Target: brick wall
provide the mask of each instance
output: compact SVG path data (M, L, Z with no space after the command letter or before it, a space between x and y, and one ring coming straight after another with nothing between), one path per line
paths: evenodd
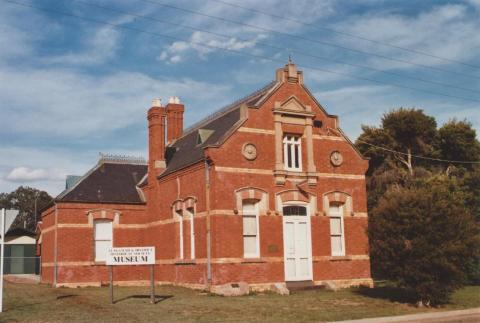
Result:
M284 82L259 108L248 108L247 119L218 147L205 148L205 153L213 163L209 171L210 188L207 192L205 165L202 161L157 180L155 172L162 172L150 161L148 186L143 188L147 198L147 206L71 204L58 204L58 283L102 283L108 278L105 266L93 263L93 232L86 213L91 208L121 210L120 222L114 229L114 246L126 246L143 245L156 247L156 266L155 279L159 282L198 286L207 284L207 221L211 223L211 267L213 284L244 281L254 284L284 281L283 218L279 204L296 198L310 203L313 281L370 279L370 268L368 254L366 194L364 175L369 163L362 158L338 129L338 118L325 112L310 95L301 83ZM314 164L318 176L316 184L309 186L301 175L290 175L284 185L277 185L273 173L275 166L275 131L273 110L278 102L284 102L293 96L306 106L310 106L316 121L321 121L322 127L313 127L313 142ZM255 196L267 196L259 217L260 257L256 259L243 259L243 222L236 192L245 187ZM351 212L344 214L346 256L342 257L331 257L329 217L324 206L325 198L337 198L334 192L340 192L342 204L347 196L351 203ZM42 281L53 282L54 210L43 212ZM180 238L178 216L174 216L174 209L188 207L192 200L195 207L195 259L190 259L190 220L184 216L183 231L184 259L179 259ZM116 269L115 280L141 282L149 276L146 267L125 267ZM257 149L257 159L248 160L242 156L242 149L245 143L254 143ZM168 117L174 123L168 135L172 139L179 134L178 124L182 121L171 111ZM335 150L342 154L344 161L340 167L334 167L330 161L330 153ZM302 157L305 169L307 158L306 139L305 134L302 138ZM150 147L150 153L158 158L163 158L157 147ZM150 144L161 146L156 138L150 137ZM164 125L160 124L157 129L165 137ZM206 203L208 191L210 203Z

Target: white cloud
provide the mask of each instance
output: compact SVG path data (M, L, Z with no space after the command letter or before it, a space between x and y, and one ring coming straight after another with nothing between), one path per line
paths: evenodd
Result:
M16 69L0 68L0 96L4 105L9 110L0 110L0 116L4 125L0 132L15 134L38 134L42 136L66 136L70 138L92 137L106 134L117 129L144 122L146 112L153 97L167 98L173 95L179 96L186 104L186 119L190 116L188 103L194 102L200 106L207 106L211 109L228 96L228 86L196 81L191 79L169 79L161 78L155 79L140 73L121 72L103 76L93 76L71 70L55 69ZM202 111L208 114L208 109Z
M350 33L367 37L378 41L432 54L437 56L455 60L468 61L477 57L477 49L480 45L480 21L477 16L472 15L465 5L455 4L446 4L446 5L431 7L428 11L424 11L415 16L384 12L368 12L364 14L351 16L347 19L337 24L334 28ZM431 66L449 64L447 61L434 58L429 56L421 55L393 48L370 43L352 38L342 38L351 47L352 47L421 64ZM388 69L395 68L416 68L411 65L370 57L367 61L380 68Z
M31 182L43 180L51 181L52 180L60 180L64 179L66 175L60 171L55 169L32 168L26 167L20 166L22 167L15 167L7 174L6 179L13 182L17 182L21 183L26 182Z
M95 31L93 37L87 37L86 41L85 48L82 52L74 53L69 53L57 56L46 58L45 63L56 64L81 65L92 65L101 64L114 57L115 53L119 47L120 33L112 27L103 27Z
M302 0L291 2L286 2L282 0L266 0L261 2L249 0L251 1L230 1L241 6L280 16L285 16L291 20L284 20L259 13L242 9L234 6L230 6L216 2L199 2L200 6L194 10L212 16L218 17L222 19L214 19L205 16L189 14L185 17L186 25L231 37L224 37L200 31L195 31L187 37L188 41L176 41L164 48L158 59L171 63L183 61L189 50L193 50L200 58L206 58L209 54L220 51L224 48L237 51L248 49L252 50L256 49L259 42L277 34L268 30L282 31L286 33L294 33L306 27L293 21L297 20L305 23L312 22L330 15L334 12L334 1L324 1L313 4L308 0ZM231 23L226 20L242 23L241 24ZM258 49L257 54L262 53ZM258 28L249 26L257 26Z
M263 34L259 34L249 39L239 39L236 37L232 37L227 39L219 37L207 33L195 31L190 37L189 41L177 41L166 47L157 58L160 60L174 64L183 61L183 57L191 50L195 50L201 58L205 59L208 54L224 49L235 51L239 51L246 49L254 48L258 42L267 37Z
M480 0L467 0L467 3L471 3L470 4L478 9L480 9Z
M457 102L439 101L434 98L420 97L407 91L399 91L390 86L371 85L367 86L361 86L355 85L340 87L334 90L324 91L317 91L313 94L326 109L328 113L338 115L340 122L340 127L348 134L351 139L355 139L361 132L361 124L378 125L383 114L393 109L404 107L410 107L422 109L429 115L434 116L439 126L452 118L462 119L466 119L471 122L476 129L480 129L480 116L478 113L478 109L475 103L463 103L461 111L458 107Z
M65 187L66 175L83 175L97 163L99 155L97 150L87 149L80 150L67 147L54 149L50 147L41 148L24 147L20 146L10 147L3 145L0 148L0 156L9 156L0 160L0 192L9 192L14 190L21 185L26 185L47 191L50 195L55 196L61 192ZM142 146L135 150L129 149L120 149L110 146L103 152L107 153L130 156L142 156L146 157L146 142Z

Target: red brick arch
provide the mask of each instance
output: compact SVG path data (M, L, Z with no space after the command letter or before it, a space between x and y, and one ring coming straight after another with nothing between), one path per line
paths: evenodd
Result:
M187 208L194 208L197 200L197 198L192 196L191 196L184 198L184 207Z
M316 195L310 192L297 190L293 189L277 192L275 200L276 204L276 209L278 213L283 213L283 205L288 202L302 202L308 204L309 209L312 216L317 214L317 200Z
M260 188L254 187L244 187L238 189L234 192L236 204L236 208L235 211L237 212L242 209L242 204L244 200L258 200L260 208L259 209L261 214L265 214L269 209L269 205L268 192Z
M93 226L93 222L94 220L105 219L113 221L115 224L119 224L120 221L121 211L112 209L94 209L86 211L88 218L89 225Z
M288 190L277 193L277 196L281 199L282 203L290 201L301 201L307 203L309 203L311 194L307 192L302 192L298 190Z
M325 193L324 192L323 199L323 211L324 215L328 215L328 212L330 204L334 203L343 204L345 207L344 212L346 213L343 215L352 215L353 209L353 204L351 195L345 192L337 191L333 191Z

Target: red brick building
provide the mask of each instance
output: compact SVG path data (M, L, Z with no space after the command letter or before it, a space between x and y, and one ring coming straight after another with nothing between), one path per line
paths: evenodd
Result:
M338 286L371 285L368 250L365 175L368 164L340 129L337 116L329 115L303 84L303 73L290 63L277 71L275 80L260 90L230 105L183 131L184 106L174 97L164 108L157 99L148 112L149 144L148 168L139 162L103 160L72 187L61 194L49 208L43 212L41 229L42 280L59 285L97 285L108 280L102 254L107 246L156 246L155 280L159 283L168 283L215 290L222 284L245 282L253 289L265 289L276 283L307 281L317 285L329 283ZM148 280L147 267L115 267L115 281L137 284Z

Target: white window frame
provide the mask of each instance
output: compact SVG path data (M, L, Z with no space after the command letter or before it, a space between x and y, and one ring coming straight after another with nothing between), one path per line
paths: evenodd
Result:
M183 244L184 246L183 235L183 214L182 210L175 210L175 215L179 221L179 259L184 259L184 250Z
M285 170L292 171L302 171L302 161L301 136L289 134L285 134L283 140L284 165ZM295 157L295 148L299 149L298 150L298 161ZM291 166L288 165L288 161L289 155L290 155L291 164ZM288 149L290 146L290 154ZM297 161L298 163L298 167L296 167Z
M195 259L195 234L194 223L195 207L188 207L190 208L186 208L186 213L188 214L190 221L190 257L191 259Z
M342 249L341 252L334 252L333 247L333 237L337 237L340 235L334 235L330 231L331 251L331 255L334 256L345 256L346 254L345 238L344 227L344 211L345 205L341 205L331 204L329 207L329 219L331 223L331 218L340 219L341 231L341 245ZM338 207L339 211L340 212L333 212L332 209L333 206ZM331 224L329 223L330 225L329 230L331 231Z
M243 218L246 217L255 217L256 223L256 252L254 253L246 253L244 249L244 258L260 258L260 238L259 215L259 201L246 200L242 200L242 231L243 246L245 246L245 237L251 237L254 235L246 235L243 231ZM243 206L246 204L253 204L254 206L254 211L252 212L253 211L246 212L244 207Z
M110 243L109 247L113 247L113 221L112 221L108 219L97 219L95 220L94 221L94 261L97 262L105 262L106 260L106 254L102 257L104 258L99 258L97 254L97 241L110 241ZM97 224L99 223L109 223L111 228L110 235L110 239L97 239L97 233L96 235L97 228Z

